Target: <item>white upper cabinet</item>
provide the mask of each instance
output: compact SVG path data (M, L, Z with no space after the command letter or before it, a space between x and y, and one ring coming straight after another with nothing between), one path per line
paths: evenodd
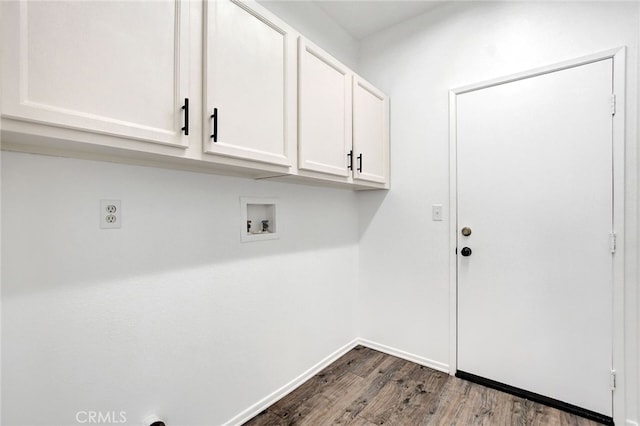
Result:
M2 22L3 56L2 61L3 117L16 120L127 138L186 148L188 139L184 132L186 111L182 108L188 95L189 71L188 0L161 0L157 1L8 1L2 3Z
M352 142L351 108L352 104L351 88L352 84L351 71L316 46L300 37L298 44L298 73L298 168L338 176L347 177L351 175L349 158Z
M324 51L300 36L298 44L298 159L297 175L309 178L352 184L360 188L389 188L389 122L388 97Z
M269 178L358 189L388 189L389 175L388 98L322 49L313 44L254 0L136 0L108 1L64 0L0 0L1 94L2 149L105 160L261 178Z
M204 91L203 130L205 152L277 165L288 166L292 165L290 149L295 140L295 35L289 27L257 3L233 0L218 0L205 3Z
M388 184L389 180L389 102L388 97L358 76L354 74L353 87L353 130L354 180Z

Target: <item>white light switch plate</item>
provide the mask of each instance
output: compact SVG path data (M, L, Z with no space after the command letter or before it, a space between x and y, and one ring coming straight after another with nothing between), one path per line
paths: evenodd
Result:
M434 204L436 205L432 205L432 220L435 221L443 221L443 208L441 204Z

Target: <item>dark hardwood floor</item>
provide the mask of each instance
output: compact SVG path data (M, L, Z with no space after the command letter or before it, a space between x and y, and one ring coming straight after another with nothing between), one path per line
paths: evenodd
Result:
M569 425L590 426L598 423L539 404L453 377L440 372L359 345L285 397L249 421L244 426L277 425L329 425L333 424L356 425L509 425Z

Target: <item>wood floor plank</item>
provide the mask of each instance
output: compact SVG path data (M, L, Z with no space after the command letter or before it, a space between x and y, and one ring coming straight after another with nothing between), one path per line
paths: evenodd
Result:
M372 423L358 416L356 416L351 422L347 423L340 423L343 424L347 424L350 426L378 426L374 423Z
M413 363L408 363L399 373L400 378L396 379L396 384L400 387L401 391L400 399L402 403L397 411L392 411L386 423L396 424L400 424L408 418L419 420L427 424L434 415L440 396L440 392L448 376L444 374Z
M434 405L436 395L426 390L427 386L432 386L435 381L443 378L438 374L431 374L432 370L427 371L425 368L406 360L403 366L380 392L376 398L360 415L372 422L378 424L397 424L407 418L418 419L427 416Z
M402 392L397 383L393 380L389 380L378 392L363 409L358 415L358 416L367 420L375 424L386 424L393 412L402 409Z
M443 421L445 418L449 424L457 424L459 418L463 412L466 402L471 383L449 377L440 391L439 397L436 406L435 412L432 418L433 421ZM428 423L420 423L423 424L430 424Z
M376 401L377 396L380 391L394 375L398 371L402 368L406 361L393 357L385 357L375 370L371 371L365 379L366 386L360 391L357 397L345 408L345 413L352 417L357 416L373 401Z
M379 365L385 358L385 354L363 346L359 345L337 360L321 372L317 377L326 378L330 378L341 374L347 371L351 373L362 377L366 377L379 366Z
M302 401L287 405L286 403L281 404L277 404L270 410L282 419L287 419L291 422L302 425L307 424L318 424L323 421L327 421L343 412L350 400L349 397L353 392L361 387L362 383L365 379L347 371L336 380L332 382L332 386L327 386L318 388L315 393Z
M285 418L293 412L298 412L305 403L319 393L323 387L324 381L320 380L319 381L316 376L301 385L291 393L287 395L276 404L270 407L269 411L281 418Z
M284 420L278 416L267 410L265 410L252 419L251 419L249 423L254 426L273 426L288 425L288 421Z
M521 398L450 376L444 373L364 347L359 346L342 357L288 395L245 424L249 426L294 425L306 426L339 425L362 426L385 425L411 426L418 425L429 425L544 426L550 425L585 426L596 426L598 423Z

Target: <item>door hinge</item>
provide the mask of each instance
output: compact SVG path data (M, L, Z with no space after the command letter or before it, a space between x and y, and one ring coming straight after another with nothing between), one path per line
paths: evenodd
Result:
M617 235L615 232L611 232L610 235L610 248L611 254L614 254L616 252L617 242Z
M616 96L617 95L613 94L611 96L611 115L615 115L616 113Z
M616 388L616 371L617 370L613 369L611 371L611 391L614 391Z

